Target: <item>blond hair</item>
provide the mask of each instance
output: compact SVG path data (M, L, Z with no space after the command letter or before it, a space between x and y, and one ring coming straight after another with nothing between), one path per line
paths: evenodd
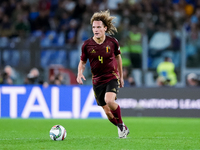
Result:
M117 32L117 30L115 26L112 24L115 22L112 22L114 18L117 18L113 16L110 16L110 14L109 10L105 10L107 11L102 11L94 13L91 19L91 24L93 24L93 21L102 21L105 27L106 26L107 28L106 33L111 34L109 35L114 35L114 32Z

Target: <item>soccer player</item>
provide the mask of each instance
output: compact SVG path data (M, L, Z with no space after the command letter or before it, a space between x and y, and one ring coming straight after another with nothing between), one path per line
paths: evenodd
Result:
M119 86L123 88L124 84L122 66L122 62L120 49L118 41L114 38L105 34L107 33L111 35L118 31L112 22L115 17L111 16L109 10L106 11L102 11L94 13L91 19L92 30L94 35L83 43L82 50L81 59L78 66L78 70L77 81L79 84L83 84L82 79L86 80L83 73L88 58L90 63L92 75L92 79L94 94L98 105L103 108L110 122L117 126L119 138L125 138L129 134L129 130L123 122L121 116L121 110L119 106L115 101Z

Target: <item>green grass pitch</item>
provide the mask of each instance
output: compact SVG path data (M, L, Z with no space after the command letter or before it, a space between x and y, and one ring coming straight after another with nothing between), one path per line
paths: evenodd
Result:
M0 149L3 150L50 150L69 149L70 150L92 150L96 149L103 150L161 150L195 150L200 149L200 118L157 118L143 117L139 118L135 117L123 117L124 122L130 128L130 133L126 139L118 139L117 128L113 125L106 119L6 119L0 118ZM61 124L66 128L67 132L67 136L65 140L61 141L54 141L50 139L49 135L49 131L53 125L57 124Z

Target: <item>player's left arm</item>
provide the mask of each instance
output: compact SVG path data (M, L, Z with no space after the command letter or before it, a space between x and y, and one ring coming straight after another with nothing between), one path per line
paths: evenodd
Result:
M122 63L122 59L120 54L119 54L116 56L115 57L117 61L119 74L120 76L120 87L124 87L124 83L123 74Z

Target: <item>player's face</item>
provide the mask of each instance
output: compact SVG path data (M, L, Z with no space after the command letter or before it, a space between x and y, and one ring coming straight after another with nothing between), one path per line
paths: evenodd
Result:
M106 25L105 27L102 21L93 21L92 27L93 33L95 38L99 39L104 37L105 36L105 32L107 29Z

